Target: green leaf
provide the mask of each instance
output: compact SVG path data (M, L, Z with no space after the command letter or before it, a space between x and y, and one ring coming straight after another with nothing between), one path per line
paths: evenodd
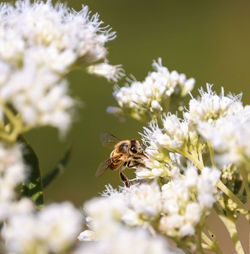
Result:
M29 170L29 174L27 179L25 183L23 183L22 190L21 189L22 196L28 197L32 199L38 209L39 209L43 206L44 202L43 195L43 191L41 177L39 163L38 157L37 156L32 148L22 136L18 141L22 143L24 151L23 158L26 165L28 166Z
M59 161L55 167L51 170L42 178L42 182L43 188L45 188L54 180L59 176L59 174L63 173L66 168L67 165L71 156L72 150L72 146L70 146L67 150L63 156Z

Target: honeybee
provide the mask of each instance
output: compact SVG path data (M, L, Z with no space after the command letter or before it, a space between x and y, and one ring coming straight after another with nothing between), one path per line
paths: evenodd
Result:
M138 140L132 139L134 140L121 140L109 133L103 133L100 138L103 145L106 146L111 146L114 148L109 157L106 161L102 162L98 167L95 176L100 176L108 169L115 170L119 169L120 177L126 187L130 187L130 183L128 179L122 171L126 168L132 168L138 166L144 166L143 159L148 158L145 154Z

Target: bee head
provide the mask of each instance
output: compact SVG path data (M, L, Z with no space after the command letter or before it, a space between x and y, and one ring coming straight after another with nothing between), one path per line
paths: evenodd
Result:
M135 154L139 154L143 152L143 151L140 144L137 140L131 140L130 142L130 146L129 150L130 154L134 155Z
M135 140L131 140L130 142L129 151L130 155L134 158L136 158L137 155L140 158L144 158L142 157L148 158L144 153L142 148L139 142L140 141Z

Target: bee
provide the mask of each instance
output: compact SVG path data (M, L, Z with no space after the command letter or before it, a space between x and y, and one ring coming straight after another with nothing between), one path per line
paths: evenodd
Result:
M127 177L122 171L126 168L133 168L139 166L145 166L143 160L149 158L145 154L138 140L132 139L134 140L121 140L109 133L103 133L100 138L103 145L106 146L111 146L114 148L110 155L108 159L101 163L98 167L96 173L96 177L100 176L108 169L115 170L119 169L120 178L126 187L130 187L130 183Z

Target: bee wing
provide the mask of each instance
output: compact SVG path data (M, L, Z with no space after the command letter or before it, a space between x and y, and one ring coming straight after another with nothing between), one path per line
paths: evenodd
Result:
M96 171L95 176L98 177L100 176L109 168L110 164L110 159L107 159L107 160L100 163Z
M119 141L120 143L120 139L119 139L110 133L106 132L104 133L102 133L100 137L101 142L103 146L110 147L114 147L114 145L116 145Z

